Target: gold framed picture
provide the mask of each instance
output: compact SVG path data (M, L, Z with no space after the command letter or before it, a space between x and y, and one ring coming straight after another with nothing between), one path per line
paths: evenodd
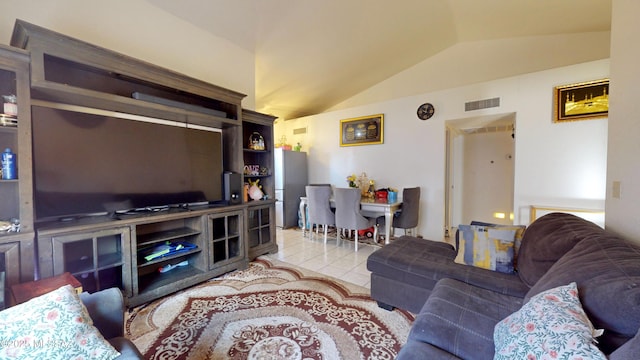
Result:
M340 146L353 146L360 145L383 144L383 136L384 114L377 114L368 116L340 120Z
M554 122L561 122L601 118L608 116L609 100L609 78L592 81L560 86L555 87L554 92L555 113Z

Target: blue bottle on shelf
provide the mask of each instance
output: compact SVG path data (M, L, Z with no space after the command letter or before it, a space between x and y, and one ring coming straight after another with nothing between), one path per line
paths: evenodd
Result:
M9 180L13 180L17 178L16 163L16 154L12 152L10 148L6 148L1 157L2 175L2 179Z

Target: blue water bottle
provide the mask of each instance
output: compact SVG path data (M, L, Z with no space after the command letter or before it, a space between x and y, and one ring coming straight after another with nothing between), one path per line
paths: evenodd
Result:
M2 155L1 159L2 173L2 178L6 180L12 180L17 178L16 163L16 154L13 153L10 148L6 148Z

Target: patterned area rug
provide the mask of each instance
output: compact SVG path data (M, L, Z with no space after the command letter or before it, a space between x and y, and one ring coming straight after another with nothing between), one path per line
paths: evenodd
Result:
M393 359L406 340L414 316L398 309L391 312L378 308L376 302L370 298L368 289L317 274L307 270L260 256L245 271L237 271L156 301L131 309L126 320L126 336L131 338L147 359Z

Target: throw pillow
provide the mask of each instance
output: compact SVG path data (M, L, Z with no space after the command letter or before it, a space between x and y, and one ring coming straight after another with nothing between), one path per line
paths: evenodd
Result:
M595 337L601 335L602 330L595 330L583 309L579 300L577 287L575 282L562 286L545 291L533 297L522 308L498 323L494 329L495 356L493 360L512 359L597 359L606 360L606 356L601 352L595 344Z
M458 249L458 255L455 261L458 263L506 273L514 273L515 245L517 236L521 232L524 227L520 226L491 226L469 225L459 225L460 237L460 243Z
M67 285L58 289L2 311L0 317L0 358L23 359L75 359L79 358L90 359L113 359L120 355L103 337L97 329L93 326L93 322L72 286Z

